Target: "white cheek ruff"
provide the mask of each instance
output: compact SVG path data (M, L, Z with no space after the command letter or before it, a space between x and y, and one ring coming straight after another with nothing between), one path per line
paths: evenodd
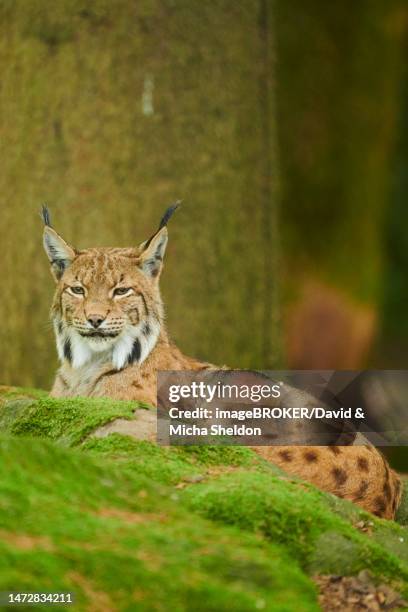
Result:
M70 339L71 343L72 359L71 363L73 368L79 368L92 360L93 355L94 351L88 342L83 338L74 330L68 332L68 336Z
M156 321L144 321L135 326L130 326L120 335L113 348L112 355L112 362L115 369L120 370L132 363L142 364L154 347L158 338L160 330L160 324ZM148 326L149 332L147 335L145 332L146 326Z
M112 363L116 370L120 370L125 367L132 352L135 341L137 341L138 337L137 329L136 327L130 328L120 335L113 348L112 353Z
M63 326L60 320L56 319L54 325L58 355L61 362L68 361L73 368L80 368L94 361L102 363L111 363L116 370L120 370L133 363L142 364L156 344L160 331L160 323L154 319L142 321L136 326L128 326L115 338L99 339L82 337L75 328Z
M56 318L53 321L54 330L56 339L56 343L58 356L61 362L64 360L64 349L63 351L64 341L62 328L62 324L60 320Z

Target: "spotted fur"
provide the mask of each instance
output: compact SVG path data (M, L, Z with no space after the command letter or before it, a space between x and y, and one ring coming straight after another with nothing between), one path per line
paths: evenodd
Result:
M278 465L287 472L305 479L313 483L320 488L333 494L352 501L364 509L380 517L390 519L394 518L401 497L400 480L397 474L389 468L380 452L375 447L356 445L342 447L339 453L333 453L333 447L254 447L254 450L266 459ZM317 460L311 461L307 459L307 454L313 452L318 453ZM367 463L368 472L365 468ZM359 468L362 464L364 469Z

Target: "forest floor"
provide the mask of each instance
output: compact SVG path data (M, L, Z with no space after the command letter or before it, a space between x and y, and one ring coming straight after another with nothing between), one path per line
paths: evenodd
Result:
M344 501L290 477L244 447L163 447L114 432L99 438L93 432L116 418L134 420L134 403L84 399L55 400L42 391L0 387L0 591L74 592L75 611L153 610L235 611L266 610L281 612L324 610L387 610L404 608L408 593L408 504L405 498L396 522L379 519Z

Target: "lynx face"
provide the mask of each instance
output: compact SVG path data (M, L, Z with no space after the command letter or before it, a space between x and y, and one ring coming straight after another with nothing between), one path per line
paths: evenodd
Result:
M93 361L111 362L113 368L119 370L132 363L142 363L154 346L159 336L163 312L158 283L167 241L167 230L164 226L148 241L138 247L125 249L113 248L96 248L79 251L68 245L48 224L44 230L44 247L51 263L52 272L57 284L51 312L55 330L59 357L61 361L68 361L75 369Z

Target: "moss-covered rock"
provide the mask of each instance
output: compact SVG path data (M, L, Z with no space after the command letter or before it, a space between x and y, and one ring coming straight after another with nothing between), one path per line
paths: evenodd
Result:
M10 433L14 435L25 435L49 438L64 445L70 446L81 443L88 435L97 431L106 424L118 419L134 419L136 414L140 410L145 410L149 407L142 403L120 401L114 402L105 398L67 398L63 401L49 397L45 392L29 390L26 394L20 388L0 387L0 431Z
M138 470L125 470L106 457L89 456L77 450L65 449L43 440L4 438L0 440L0 483L1 499L0 590L33 590L39 587L48 590L66 590L75 592L80 609L84 609L91 599L98 598L105 602L105 609L132 609L131 605L150 610L206 609L213 610L270 608L273 601L280 601L282 610L293 610L297 597L303 601L302 610L315 610L315 595L313 586L299 568L291 562L284 548L261 541L253 534L240 533L238 529L226 528L196 517L191 521L191 511L173 499L172 490L162 486Z
M20 589L69 590L76 592L78 610L87 609L91 601L99 601L101 609L180 610L318 610L317 593L310 576L323 573L353 575L366 568L378 580L388 584L407 596L408 572L407 528L396 523L379 520L350 504L287 476L244 447L159 447L153 443L114 433L101 439L91 435L95 429L117 418L133 419L134 409L143 409L131 403L84 399L56 400L36 392L2 388L0 394L0 591Z

